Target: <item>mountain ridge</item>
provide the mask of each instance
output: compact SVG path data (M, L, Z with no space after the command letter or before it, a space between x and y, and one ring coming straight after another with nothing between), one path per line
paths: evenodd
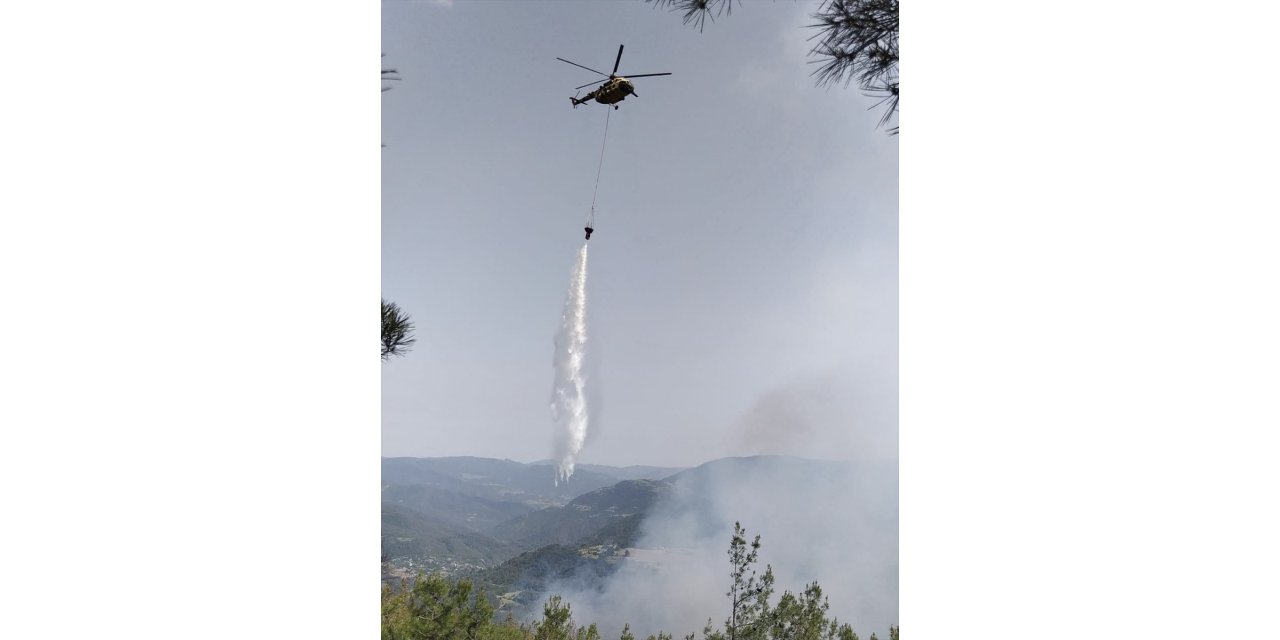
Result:
M533 607L542 589L566 581L582 585L601 585L623 565L655 571L696 551L690 541L718 556L724 528L739 518L767 534L777 512L791 511L789 518L818 527L851 506L873 524L896 527L897 461L860 461L814 460L792 456L764 455L718 458L690 468L579 466L580 482L555 485L551 465L466 457L438 459L383 458L383 555L396 577L412 573L408 568L474 578L510 608ZM886 482L894 484L891 491L874 490L876 501L861 494ZM658 478L618 479L637 472ZM565 498L574 489L586 490Z

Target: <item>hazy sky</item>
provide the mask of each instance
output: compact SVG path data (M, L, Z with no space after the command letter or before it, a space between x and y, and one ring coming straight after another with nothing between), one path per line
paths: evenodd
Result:
M816 2L749 3L698 32L673 13L636 2L383 2L383 61L404 79L383 95L382 289L414 318L418 341L413 351L382 366L382 455L391 456L477 455L531 461L551 457L552 343L592 195L608 108L597 104L571 109L572 88L600 77L556 60L557 56L608 72L621 43L626 45L619 73L673 72L672 76L636 79L637 93L611 114L588 270L589 344L595 364L590 390L598 412L579 463L689 465L728 455L775 453L846 459L897 455L897 225L898 141L874 127L881 111L856 89L818 89L812 82L807 23Z

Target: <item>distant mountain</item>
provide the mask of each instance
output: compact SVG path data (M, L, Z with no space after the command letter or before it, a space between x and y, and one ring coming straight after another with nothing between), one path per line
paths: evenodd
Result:
M414 566L428 571L438 569L454 573L494 566L495 559L508 557L522 550L478 533L431 519L411 510L384 503L382 507L381 533L383 553L387 558L406 558L405 566Z
M672 484L666 481L644 480L624 480L616 484L581 495L562 507L552 507L520 516L497 525L489 532L496 538L509 541L525 548L536 548L552 544L573 545L592 541L600 532L608 527L612 536L627 535L629 540L634 535L634 524L622 525L624 521L636 521L656 502L672 490Z
M650 470L660 474L667 469L656 467L630 467L625 470L595 465L577 467L568 481L557 483L554 466L548 462L528 464L505 460L469 457L449 457L445 458L382 458L382 484L384 488L396 485L426 485L463 495L481 498L494 502L517 502L535 509L563 505L578 495L614 484L621 479L633 479L635 474Z
M584 470L609 476L622 480L651 479L658 479L668 477L686 469L681 467L664 467L637 465L622 467L615 467L591 464L575 464L575 470Z
M603 530L607 539L622 537L635 526L619 522L643 510L652 481L636 479L670 474L679 468L634 466L621 468L602 465L579 465L568 482L555 483L555 470L550 462L529 463L474 457L441 458L382 458L383 556L406 572L410 564L425 570L492 567L516 555L551 543L574 544ZM577 497L585 501L567 507ZM627 484L615 489L620 480Z
M487 532L497 525L535 510L535 508L522 501L496 500L469 494L435 485L425 484L394 484L385 486L382 492L383 502L414 511L423 516L433 520L476 532Z
M655 506L661 504L667 511L687 514L687 526L697 527L693 534L710 533L724 526L712 505L724 492L727 485L765 494L769 485L784 484L791 487L830 487L848 478L851 463L819 461L783 456L753 456L718 459L690 469L679 470L661 480L626 480L579 496L562 507L550 507L524 514L498 524L486 531L493 537L521 548L536 549L550 545L573 547L613 545L623 548L634 546L638 541L640 525Z

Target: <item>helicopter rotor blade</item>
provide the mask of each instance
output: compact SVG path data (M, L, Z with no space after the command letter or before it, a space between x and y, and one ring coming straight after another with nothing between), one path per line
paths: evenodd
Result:
M629 75L625 75L624 77L629 79L632 78L644 77L659 76L672 75L671 71L664 73L639 74Z
M600 75L608 76L609 75L598 71L570 61L557 57L556 59L587 70L591 71Z
M623 46L624 45L620 44L618 54L615 62L615 66L613 70L613 75L617 75L617 70L620 63L620 59L623 51Z
M606 80L600 80L602 81L597 81L593 82L577 87L575 87L575 91L585 87L602 83L608 81Z

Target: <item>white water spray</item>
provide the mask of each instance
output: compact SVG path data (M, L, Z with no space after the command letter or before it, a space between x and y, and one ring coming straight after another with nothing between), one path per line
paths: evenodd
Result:
M560 325L555 337L554 370L555 376L550 405L553 420L556 424L553 441L554 453L557 462L556 483L567 481L574 471L574 460L585 441L589 423L584 370L587 337L586 320L587 305L586 292L588 246L584 242L573 270Z

